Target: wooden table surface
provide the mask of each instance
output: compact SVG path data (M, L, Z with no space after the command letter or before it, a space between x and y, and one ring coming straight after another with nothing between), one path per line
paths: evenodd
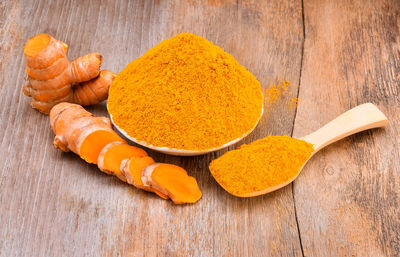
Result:
M202 0L170 1L82 1L25 1L7 0L0 3L0 257L21 256L400 256L400 96L400 5L398 0L342 1L319 0L289 1ZM272 134L286 134L299 137L310 133L346 110L366 102L373 102L389 117L389 127L363 132L331 145L314 156L294 183L280 190L264 196L248 199L235 198L220 188L208 171L208 163L227 150L196 157L175 157L149 151L156 160L181 165L198 181L204 197L194 205L178 206L130 186L100 172L96 166L87 164L72 153L63 153L52 146L54 135L50 130L49 119L30 107L30 99L23 95L24 69L23 45L30 37L41 32L48 33L69 44L70 59L94 51L100 52L104 55L103 68L119 72L131 61L162 40L181 32L192 32L209 39L231 54L254 74L265 88L285 78L292 82L291 93L302 99L297 108L288 109L284 99L273 105L254 132L238 145ZM88 109L98 114L107 115L103 103Z

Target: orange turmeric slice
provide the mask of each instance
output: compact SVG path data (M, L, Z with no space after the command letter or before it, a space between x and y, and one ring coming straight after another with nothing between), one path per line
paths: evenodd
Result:
M156 163L146 167L142 173L142 181L145 186L155 187L154 188L170 197L172 201L176 204L189 203L195 203L201 198L202 194L198 186L196 179L192 177L187 175L186 171L182 168L178 166L169 164L160 163Z
M94 131L86 136L85 137L80 145L79 152L80 157L89 163L97 164L98 157L102 149L108 144L112 142L117 141L126 142L121 138L113 131L100 129L94 128ZM85 132L80 135L82 136Z
M148 155L143 149L136 147L130 145L120 141L116 141L110 143L103 148L100 153L98 157L98 165L99 169L106 173L116 175L120 180L126 181L125 176L120 169L121 165L121 162L125 159L132 157L143 157Z
M143 156L145 157L132 157L129 159L123 160L121 163L121 170L124 175L126 179L127 183L131 184L140 189L147 190L145 191L153 192L159 196L164 199L168 199L168 196L162 193L156 189L152 187L146 186L143 183L141 178L143 169L148 166L154 163L154 161L151 157L147 156Z

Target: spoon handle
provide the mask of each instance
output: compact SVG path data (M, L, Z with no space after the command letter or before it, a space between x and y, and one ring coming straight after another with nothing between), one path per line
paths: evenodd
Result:
M388 119L376 106L371 103L365 103L354 108L342 114L316 131L302 138L304 140L314 145L315 152L330 144L350 135L372 128L383 127L388 124Z

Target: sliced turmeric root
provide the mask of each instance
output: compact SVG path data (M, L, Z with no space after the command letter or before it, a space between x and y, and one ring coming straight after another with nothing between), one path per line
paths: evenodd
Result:
M172 201L176 204L188 203L192 203L196 202L201 198L202 194L199 188L195 178L187 175L186 171L182 168L178 166L169 164L159 163L155 163L146 167L142 172L142 181L145 186L149 186L154 188L166 195L170 197Z
M51 110L50 115L51 126L56 135L54 142L54 146L64 151L72 151L80 156L81 158L90 163L97 164L98 157L102 149L108 144L115 141L125 142L112 128L110 120L104 117L96 117L85 110L82 106L68 103L60 103Z
M100 153L98 157L98 165L99 169L106 173L116 175L120 180L126 181L125 176L120 169L122 160L134 157L143 157L148 155L143 149L129 145L125 143L119 141L115 141L110 143L103 148Z
M80 105L68 103L61 103L56 105L51 109L50 116L51 127L56 135L53 143L55 147L67 152L72 151L77 154L83 159L90 163L98 164L99 168L106 173L115 175L120 179L141 189L153 192L165 199L171 198L175 204L189 203L193 203L199 200L202 195L194 178L187 175L185 170L177 166L168 164L156 163L143 149L129 145L112 130L112 126L110 120L104 117L97 117L88 112Z
M155 163L153 159L152 158L148 156L143 156L145 157L132 157L128 159L123 160L121 163L121 170L125 178L127 183L131 184L140 189L155 193L162 198L167 199L168 199L168 196L162 193L156 189L152 187L144 185L141 178L143 169L148 166L154 163Z

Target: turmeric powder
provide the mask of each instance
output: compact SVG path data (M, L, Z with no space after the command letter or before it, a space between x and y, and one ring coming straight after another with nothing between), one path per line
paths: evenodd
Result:
M274 104L283 97L290 97L289 102L288 101L289 105L290 108L295 107L297 106L298 98L294 96L293 92L287 89L293 88L293 86L290 81L286 80L284 80L280 82L275 84L270 85L269 87L264 89L264 95L266 102L266 110Z
M260 191L267 188L282 184L297 175L299 170L310 156L314 150L313 145L305 141L287 136L268 136L268 137L255 141L247 145L242 145L236 150L230 151L211 162L209 167L212 174L217 181L225 190L234 195L241 196L248 193Z
M262 113L263 97L260 84L253 75L230 55L208 40L190 33L182 33L163 41L132 62L123 70L119 73L111 85L107 106L114 123L131 137L155 146L189 150L203 150L221 146L237 138L241 137L255 127Z

